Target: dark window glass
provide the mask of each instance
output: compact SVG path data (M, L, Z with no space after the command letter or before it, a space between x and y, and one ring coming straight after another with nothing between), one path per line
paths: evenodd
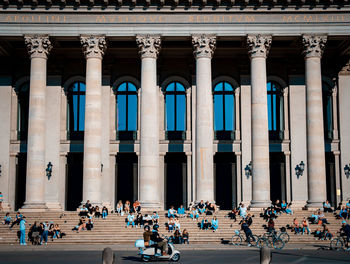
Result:
M122 140L123 139L127 140L128 139L134 139L136 134L133 132L137 132L137 123L138 103L138 99L137 88L133 83L129 82L124 82L118 86L117 91L117 115L116 126L118 134L118 138Z
M24 83L20 88L18 91L18 139L21 140L27 140L28 128L29 106L29 83Z
M235 129L235 105L234 88L230 83L226 82L219 82L214 88L213 94L214 102L214 129L217 139L233 139L232 133Z
M86 88L85 83L81 82L74 82L70 87L68 93L68 101L69 117L68 121L69 127L69 139L83 139L85 122L85 94Z
M269 135L270 139L277 140L282 140L283 138L283 131L284 127L283 118L284 109L283 106L283 95L281 87L275 82L268 82L267 85L267 95L268 117L268 123Z
M181 83L177 82L172 82L166 87L165 94L165 101L166 123L166 131L186 131L186 92L185 88Z

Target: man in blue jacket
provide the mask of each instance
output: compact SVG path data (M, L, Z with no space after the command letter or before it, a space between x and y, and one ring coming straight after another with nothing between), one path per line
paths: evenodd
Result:
M26 226L25 228L26 221L24 216L20 221L20 245L26 245L25 232Z

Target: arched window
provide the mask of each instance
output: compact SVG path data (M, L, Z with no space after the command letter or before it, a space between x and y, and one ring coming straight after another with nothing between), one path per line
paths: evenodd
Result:
M322 82L323 111L324 131L324 135L326 140L332 140L333 138L333 116L332 87L326 82Z
M215 135L216 139L223 140L225 139L230 140L234 138L235 122L235 108L234 87L229 83L224 81L216 84L214 88L213 94L214 98L214 127Z
M138 102L138 95L136 86L131 82L122 82L117 88L117 115L116 126L118 134L118 139L124 140L131 139L136 139L137 124Z
M86 88L85 83L81 82L75 82L69 87L68 96L68 101L69 111L68 120L69 128L68 126L69 134L69 139L83 139L84 134L85 116L85 96Z
M284 127L283 118L284 109L283 102L283 95L281 87L278 83L274 82L267 82L267 93L268 115L268 123L269 135L270 139L275 140L283 140L283 131Z
M168 84L165 90L165 110L166 116L165 123L167 134L168 139L184 139L184 133L183 133L186 129L186 90L183 84L179 82L172 82Z
M19 89L18 92L18 125L17 123L18 131L18 139L21 140L25 140L27 139L28 129L29 106L29 82L25 82L27 83L22 84Z

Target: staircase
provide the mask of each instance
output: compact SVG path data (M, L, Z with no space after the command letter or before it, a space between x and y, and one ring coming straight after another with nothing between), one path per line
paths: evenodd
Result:
M59 224L62 232L67 233L63 239L55 239L54 242L49 241L49 243L60 244L133 244L136 239L142 238L143 229L139 228L126 227L125 216L120 216L116 214L109 214L107 219L94 219L94 228L90 231L81 231L78 233L71 229L79 223L79 217L77 212L30 212L23 214L26 216L27 224L26 233L29 229L29 225L36 221L39 223L45 221L53 222ZM235 229L240 229L239 224L239 216L236 222L226 217L229 211L219 211L216 215L219 221L219 228L215 233L210 230L200 230L197 225L197 221L194 221L189 218L180 218L181 230L186 229L190 232L190 244L221 243L222 239L229 241L233 234ZM302 219L311 215L311 212L305 211L295 211L293 215L288 215L284 214L278 217L275 221L276 231L281 227L292 224L293 219L297 218L300 223ZM8 226L0 224L0 244L18 244L17 233L19 226L15 225L11 231ZM260 212L251 212L254 216L251 228L254 234L260 235L267 231L262 226L268 224L260 216ZM289 229L290 243L315 243L315 239L313 235L295 235ZM330 224L328 226L330 231L334 234L338 231L341 225L341 220L336 219L332 213L325 213L327 219ZM165 224L168 220L165 216L166 211L159 212L160 222L160 232L164 234L168 234L165 228ZM329 244L329 241L317 241L317 244ZM316 225L310 224L311 231L316 230ZM5 212L0 212L1 222L5 215ZM11 217L15 218L15 213L11 211ZM206 217L210 221L212 216ZM144 214L150 212L141 212ZM202 217L198 219L201 221Z

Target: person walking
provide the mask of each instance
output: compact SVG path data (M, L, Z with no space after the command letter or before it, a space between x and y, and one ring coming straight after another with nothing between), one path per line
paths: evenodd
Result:
M255 238L253 236L252 232L245 220L243 220L241 226L241 228L244 232L245 233L249 248L251 246L252 246L250 242L250 238L252 238L254 242Z
M21 217L23 218L21 219L19 224L20 226L20 245L27 245L26 242L26 225L25 227L26 222L25 217Z

